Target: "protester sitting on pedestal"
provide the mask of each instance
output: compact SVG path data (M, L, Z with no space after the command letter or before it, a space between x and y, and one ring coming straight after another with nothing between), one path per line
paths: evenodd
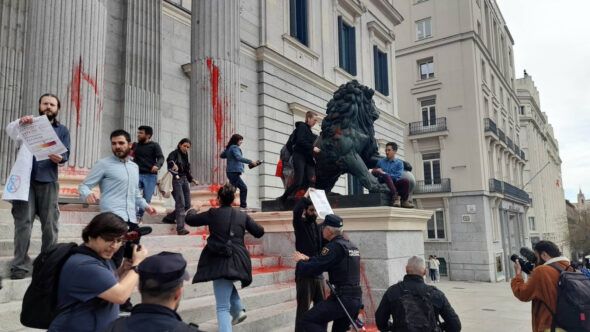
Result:
M395 207L414 208L413 204L408 200L409 192L409 181L406 179L402 179L402 175L404 168L404 164L402 160L394 157L398 149L398 145L394 142L390 142L386 144L386 158L382 159L378 161L376 167L372 169L371 173L378 178L380 183L385 183L390 191L393 205Z
M442 291L433 286L425 284L426 266L423 257L413 256L408 261L403 281L391 286L384 295L375 314L376 324L380 331L436 331L457 332L461 330L461 322L451 305ZM439 315L445 322L439 325ZM394 320L390 324L390 318Z

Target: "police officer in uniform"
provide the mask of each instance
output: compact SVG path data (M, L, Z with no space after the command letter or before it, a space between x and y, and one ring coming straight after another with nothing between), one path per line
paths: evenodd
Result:
M294 258L297 263L296 268L296 277L312 277L326 271L329 275L329 282L334 286L336 294L331 294L328 299L317 304L303 316L303 326L306 332L326 331L328 322L333 321L332 332L348 331L351 323L346 313L338 301L337 295L342 302L348 313L353 320L357 317L361 304L362 293L360 285L360 256L358 247L342 236L343 228L343 221L339 216L331 214L326 216L322 228L322 235L325 240L329 241L326 246L322 248L320 255L315 257L310 257L295 251Z
M142 300L141 304L134 306L129 317L119 318L109 325L105 332L129 331L134 332L166 331L183 332L200 332L197 325L184 323L176 311L183 293L183 282L190 279L186 269L187 263L180 253L162 252L146 258L135 268L139 275L139 289Z

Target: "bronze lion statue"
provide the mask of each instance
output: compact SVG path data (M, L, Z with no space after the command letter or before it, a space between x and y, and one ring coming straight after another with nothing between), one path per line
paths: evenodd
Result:
M333 188L340 175L348 173L359 179L361 184L371 192L382 192L386 190L368 170L374 167L379 159L378 146L375 138L374 123L379 117L379 113L372 98L375 90L361 84L355 79L338 88L327 105L326 117L323 119L320 136L315 142L315 146L319 147L321 151L316 157L316 180L315 187L330 192Z

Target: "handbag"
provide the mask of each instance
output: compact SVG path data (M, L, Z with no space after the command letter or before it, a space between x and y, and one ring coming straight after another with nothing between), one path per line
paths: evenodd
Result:
M209 236L207 240L207 246L210 250L219 255L225 257L231 257L233 254L233 243L231 239L233 235L231 231L231 225L234 218L235 211L234 208L230 208L231 210L230 215L230 219L227 233L228 237L224 242L220 242L217 238Z
M172 183L173 179L173 175L170 171L166 172L162 178L158 180L158 190L164 198L169 198L173 189Z

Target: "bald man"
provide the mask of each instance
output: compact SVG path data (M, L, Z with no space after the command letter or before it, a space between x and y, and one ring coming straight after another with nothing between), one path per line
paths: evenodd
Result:
M422 257L412 256L408 261L403 281L389 287L383 297L375 315L377 327L382 331L397 331L420 330L456 332L461 331L461 322L443 292L433 286L428 285L423 281L426 274L426 266L425 261ZM444 323L439 323L439 316L443 319ZM389 322L391 316L394 323Z

